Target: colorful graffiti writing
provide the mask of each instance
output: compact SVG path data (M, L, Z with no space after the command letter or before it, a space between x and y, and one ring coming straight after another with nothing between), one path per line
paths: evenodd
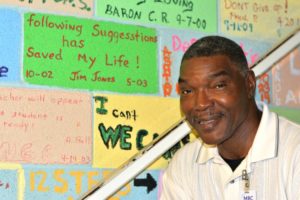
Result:
M258 83L259 81L258 86L258 90L260 95L261 101L267 101L265 102L269 103L271 102L270 95L270 89L269 80L269 76L266 72L266 74L264 74L259 78Z

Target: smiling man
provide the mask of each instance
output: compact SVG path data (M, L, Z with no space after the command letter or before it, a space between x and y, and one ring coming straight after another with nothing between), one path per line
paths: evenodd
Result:
M234 42L226 38L218 36L209 36L196 41L184 54L181 64L179 81L181 109L187 120L199 136L197 140L185 146L177 152L163 176L163 190L160 198L170 200L185 199L205 199L209 200L232 199L265 199L276 199L280 200L287 199L300 199L300 127L268 110L267 105L255 101L256 80L253 71L249 70L245 56L241 48Z

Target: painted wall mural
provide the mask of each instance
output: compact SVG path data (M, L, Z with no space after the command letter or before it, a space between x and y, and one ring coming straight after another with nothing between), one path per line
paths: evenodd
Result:
M19 200L42 199L75 200L162 133L182 117L180 110L177 84L182 56L189 46L199 38L209 35L222 35L230 38L242 46L250 68L272 48L299 27L299 1L293 0L270 1L240 0L211 1L181 0L176 1L156 0L24 0L0 0L0 138L0 196L6 199ZM264 74L257 78L256 100L267 102L272 110L300 124L300 47L298 46ZM110 200L127 199L158 199L161 191L161 179L164 170L178 149L197 137L191 132L114 195Z

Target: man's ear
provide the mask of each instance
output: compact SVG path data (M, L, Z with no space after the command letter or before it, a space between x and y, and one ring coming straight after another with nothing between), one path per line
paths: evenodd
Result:
M253 98L255 96L256 82L255 74L254 74L253 70L248 70L247 74L246 75L246 81L245 79L246 83L248 96L248 98Z

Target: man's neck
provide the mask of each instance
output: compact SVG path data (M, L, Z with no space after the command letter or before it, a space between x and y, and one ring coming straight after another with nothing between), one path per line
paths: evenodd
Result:
M246 157L254 141L255 136L261 119L262 113L262 112L257 109L252 109L254 113L249 113L249 115L240 127L238 127L234 134L227 140L222 143L223 144L218 145L218 150L220 155L225 158L228 159L238 159Z

